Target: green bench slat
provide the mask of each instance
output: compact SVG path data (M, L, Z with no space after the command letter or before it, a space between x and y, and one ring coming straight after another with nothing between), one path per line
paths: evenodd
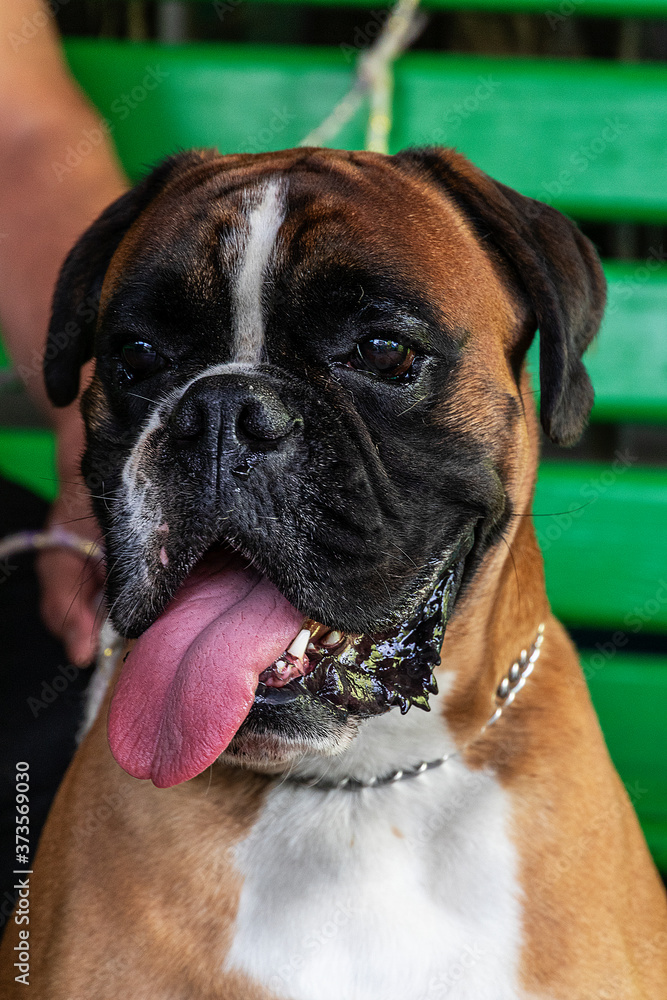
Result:
M581 218L667 220L667 121L664 113L667 67L653 64L629 65L598 62L547 61L409 53L397 64L393 149L428 143L454 145L498 179ZM66 48L72 69L108 121L129 174L136 179L147 164L180 147L216 144L223 152L286 148L295 144L329 112L348 87L352 68L341 49L199 44L165 46L104 41L69 40ZM365 119L361 112L336 140L341 147L357 148L363 145ZM74 149L68 165L64 154L62 169L75 168L79 154ZM636 166L641 163L641 185Z
M587 353L585 361L595 387L596 397L593 419L600 421L633 422L667 422L667 267L667 247L656 246L653 253L645 262L626 264L606 262L605 269L609 284L608 304L600 334Z
M600 335L586 354L586 363L595 387L595 404L592 414L592 421L667 423L667 273L660 272L659 258L663 251L656 249L656 256L643 263L622 264L613 262L604 263L609 285L608 306ZM528 356L533 373L539 371L537 340ZM7 359L0 338L0 371L8 367Z
M655 256L642 263L626 263L605 262L605 270L609 283L608 307L600 334L586 354L585 361L595 388L595 405L590 418L595 422L638 422L667 423L667 274L660 271L659 257ZM539 369L537 338L529 354L529 365L535 374ZM0 341L0 371L7 367L6 357Z
M168 49L154 46L72 41L67 46L72 65L106 115L129 170L136 176L147 163L180 146L217 143L223 150L289 146L325 113L346 86L349 71L341 53L328 50L281 50L271 47L190 46ZM630 469L619 472L605 494L584 510L536 521L546 547L549 585L556 610L573 623L616 624L652 598L650 591L666 562L663 542L665 473ZM664 419L665 343L663 318L667 281L659 271L644 274L640 266L610 265L611 309L601 339L590 355L590 367L598 390L597 419ZM568 87L612 81L619 89L621 76L633 82L634 97L658 80L652 67L614 67L611 76L598 67L524 64L495 61L489 77L501 82L491 96L475 98L479 106L461 118L460 130L467 128L506 91L506 98L521 76L525 84L536 78L553 89L565 71L573 78ZM416 56L408 57L398 72L398 105L409 91L412 101L429 82L438 87L475 82L489 60ZM537 513L566 511L585 502L604 468L543 467L536 502ZM27 470L25 437L14 447L5 434L6 461L19 462L21 478L48 493L41 472ZM457 94L451 92L444 106L431 94L431 105L415 114L417 129L436 106L446 114ZM363 121L347 127L348 145L360 145ZM518 146L506 136L505 153L507 169ZM667 621L664 607L653 618L653 628L665 629ZM64 166L76 170L77 157L85 156L85 144ZM580 176L591 180L595 163ZM572 588L572 565L576 568L577 588ZM526 94L517 92L512 98L525 102ZM627 146L625 133L615 151ZM633 330L638 330L638 347L633 346ZM564 537L560 545L554 544L553 534ZM506 116L514 128L517 113ZM653 530L638 532L637 523ZM591 554L587 560L579 558L583 550ZM487 139L486 148L499 145ZM399 113L397 132L404 117Z
M655 255L643 262L627 263L605 262L604 267L608 282L608 304L600 333L585 355L585 362L595 389L595 403L591 416L592 422L667 423L667 272L662 274L664 249L656 246ZM537 337L527 357L535 385L538 390L539 352Z
M667 4L662 0L422 0L421 6L426 10L480 10L501 13L515 12L532 13L550 13L555 16L568 17L574 14L586 16L667 17ZM335 7L357 7L370 8L369 0L258 0L263 3ZM224 17L239 6L240 0L214 0L214 8ZM211 0L192 0L190 1L211 3Z
M624 654L622 649L608 645L606 649L582 651L581 661L611 756L633 800L656 863L663 871L667 871L667 727L667 659L657 656Z
M656 863L667 872L667 771L664 766L667 754L667 660L659 657L629 656L623 652L628 637L642 622L636 615L597 649L583 652L582 660L595 706L614 762L630 792ZM0 430L0 472L27 486L49 501L55 493L55 466L52 434L40 431ZM575 527L561 521L558 530L562 533L546 553L548 584L556 612L562 613L554 587L554 568L552 554L558 545L561 563L556 569L563 576L566 590L575 579L580 602L588 584L598 592L605 579L605 567L600 565L597 552L590 553L572 537ZM543 466L536 505L546 498L557 499L543 489L550 468ZM621 564L610 567L618 588L625 594L626 587L620 575L628 566ZM648 629L655 630L657 616L650 617L654 607L643 604L642 611ZM667 603L667 583L662 593L653 599L663 611ZM592 561L597 568L592 580L586 579L586 569ZM651 526L640 522L650 536ZM589 541L596 532L588 531ZM665 565L663 551L661 567ZM604 503L604 495L597 503Z
M667 632L667 469L636 468L630 454L620 453L614 465L557 461L543 462L540 468L534 506L536 532L545 557L547 591L555 613L568 624L580 626L601 626L621 630L629 635L641 632Z
M108 122L122 160L133 180L150 164L179 148L214 145L222 152L257 152L294 146L322 120L348 88L352 67L338 50L230 45L188 45L167 47L154 44L69 40L65 48L73 72ZM341 144L351 148L363 146L365 123L363 112L341 132ZM151 67L164 76L158 84L150 76Z
M639 66L604 63L444 56L409 53L396 68L395 128L391 139L395 148L432 141L457 147L491 175L517 189L581 218L633 218L655 222L667 218L667 163L664 152L667 135L664 106L667 67L643 64ZM641 184L637 166L641 163Z
M52 432L44 430L23 430L0 428L0 474L27 487L47 501L53 501L57 492L57 485L54 440Z
M667 179L663 152L667 135L662 104L667 75L664 68L427 56L419 53L406 56L397 69L396 114L393 148L430 143L454 144L497 178L583 218L667 220ZM621 456L615 467L563 462L542 463L535 500L536 526L545 557L548 590L555 612L570 624L616 628L610 642L582 654L582 661L611 755L630 792L657 864L667 871L667 659L623 653L629 635L667 630L667 471L635 468L630 456ZM72 68L104 115L130 175L136 179L147 166L175 148L214 144L225 152L290 147L324 117L349 84L350 67L341 51L190 45L176 48L69 40L67 49ZM662 247L644 264L606 264L611 302L600 339L586 358L597 392L594 420L666 420L667 410L667 276L660 272ZM49 432L0 429L0 471L51 500L56 489L53 438ZM576 9L538 0L427 0L425 7L567 12ZM586 14L651 15L667 11L667 3L637 0L586 0ZM340 146L361 147L365 122L362 114L341 133ZM62 169L75 169L94 136L82 137L82 149L63 152ZM642 163L642 185L637 185L636 163ZM343 0L343 4L366 6L364 0Z
M633 468L624 457L614 469L604 465L546 462L541 465L534 506L536 530L545 558L547 589L556 614L569 624L583 626L600 626L618 630L621 638L643 632L667 632L667 470ZM50 500L56 492L52 437L46 431L20 431L0 429L0 471Z

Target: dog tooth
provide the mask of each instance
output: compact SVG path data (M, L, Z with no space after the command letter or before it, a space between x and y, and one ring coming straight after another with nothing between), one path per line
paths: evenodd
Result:
M320 645L333 647L339 643L342 638L342 633L336 630L332 630L321 638L319 641Z
M286 662L282 659L278 659L274 665L274 669L278 674L282 676L287 672L289 668Z
M302 629L295 638L286 651L298 660L301 660L305 654L307 646L312 635L308 629Z

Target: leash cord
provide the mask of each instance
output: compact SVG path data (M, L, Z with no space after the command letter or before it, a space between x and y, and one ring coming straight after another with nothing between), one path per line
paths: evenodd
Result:
M393 123L394 64L399 55L412 44L424 28L427 19L418 10L420 0L398 0L375 42L358 56L352 86L326 118L300 142L299 146L324 146L331 142L358 110L368 95L369 113L366 133L365 150L388 154L390 136ZM88 541L65 529L55 527L40 531L22 531L0 539L0 560L22 553L39 551L50 548L63 547L84 558L103 558L103 549L95 541Z
M420 0L398 0L375 42L358 57L352 86L321 124L314 129L300 142L299 146L327 146L356 113L368 94L369 114L366 133L365 150L388 154L393 117L394 64L399 55L410 46L423 29L427 20L418 10Z
M101 558L104 552L98 543L83 538L65 529L55 527L41 531L24 531L9 535L0 540L0 559L6 559L14 555L57 547L63 547L68 549L84 558L92 557Z
M365 150L388 154L393 118L394 64L399 55L408 48L420 34L426 23L426 17L418 9L420 0L398 0L377 38L370 47L359 55L352 86L321 124L298 143L299 147L328 145L356 113L368 94L369 114L366 133ZM0 558L39 548L65 546L86 556L99 552L84 549L86 544L70 532L58 533L54 530L41 532L24 532L8 536L0 542ZM0 391L15 381L21 383L11 371L9 377L0 374ZM9 547L4 553L3 544Z

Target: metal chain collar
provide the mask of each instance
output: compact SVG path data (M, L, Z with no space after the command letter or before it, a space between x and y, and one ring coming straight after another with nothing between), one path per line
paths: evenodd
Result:
M429 761L422 761L414 766L394 771L387 775L364 780L348 777L337 780L330 780L324 777L313 779L290 774L283 780L324 791L341 789L353 791L385 786L408 778L412 778L438 767L454 757L459 757L485 733L500 718L507 707L512 704L516 696L532 672L539 657L544 635L544 623L539 624L536 637L529 650L522 650L519 657L511 666L507 674L502 678L495 692L495 710L489 719L481 728L478 733L460 748Z

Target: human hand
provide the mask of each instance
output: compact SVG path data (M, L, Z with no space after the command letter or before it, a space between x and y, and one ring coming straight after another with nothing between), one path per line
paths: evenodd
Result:
M40 553L36 564L42 592L41 611L43 620L52 633L61 639L71 662L79 666L90 664L97 655L99 629L104 618L103 604L104 564L101 556L93 555L85 558L65 548L49 548ZM47 527L59 527L78 535L86 541L100 542L100 530L93 513L87 487L79 470L80 457L83 450L83 426L75 404L73 411L60 425L58 433L60 492L50 511Z
M78 465L83 448L83 425L76 405L61 412L50 405L41 376L41 360L54 286L61 263L72 245L101 212L128 187L111 142L106 139L81 158L80 164L64 176L55 176L54 166L88 131L102 128L99 113L90 105L69 73L46 0L0 0L0 209L3 237L0 241L0 318L5 346L31 397L57 429L61 493L51 512L48 525L62 527L90 540L97 539L98 530ZM38 572L42 587L42 611L45 622L63 641L73 662L83 664L94 659L101 616L98 602L104 575L101 566L62 548L45 551L38 559ZM19 35L25 22L43 24L27 46L15 47L8 43L13 33Z

